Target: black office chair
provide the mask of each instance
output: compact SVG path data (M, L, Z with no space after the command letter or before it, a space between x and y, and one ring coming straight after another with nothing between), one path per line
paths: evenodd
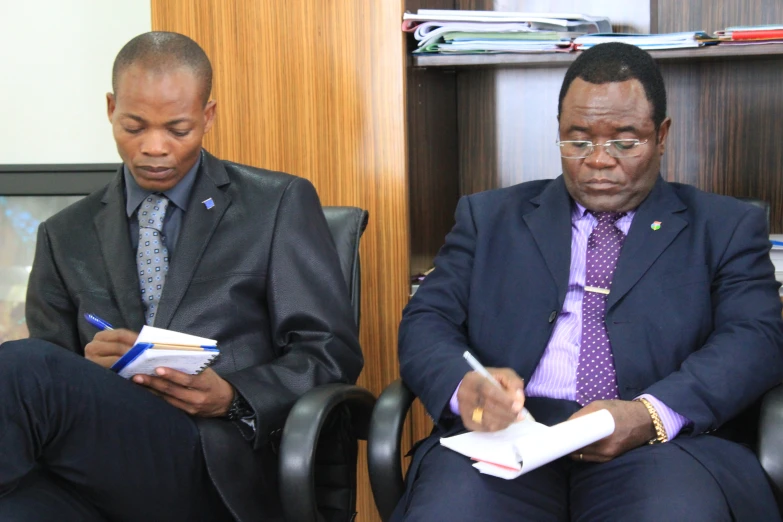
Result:
M405 419L415 396L399 378L388 386L381 394L376 403L371 420L368 443L368 463L371 486L376 505L383 521L388 521L405 488L401 464L401 435ZM721 429L725 436L743 442L754 449L769 479L783 516L783 384L771 390L756 404ZM769 202L754 198L736 198L764 209L769 222Z
M283 429L279 455L280 493L285 519L289 522L351 522L356 514L356 476L358 439L367 439L370 419L375 397L368 390L354 385L330 384L317 387L302 396L294 405ZM367 225L368 211L353 207L324 207L324 213L336 245L343 273L348 284L357 327L359 323L361 286L359 254L359 240Z

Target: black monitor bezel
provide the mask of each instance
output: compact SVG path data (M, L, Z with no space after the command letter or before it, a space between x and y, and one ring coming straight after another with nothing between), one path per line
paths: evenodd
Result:
M48 196L86 195L91 193L107 184L116 174L121 164L103 163L93 164L14 164L0 165L0 196Z

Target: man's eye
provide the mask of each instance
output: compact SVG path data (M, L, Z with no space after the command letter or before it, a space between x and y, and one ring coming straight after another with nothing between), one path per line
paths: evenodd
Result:
M637 145L637 140L620 140L613 142L615 147L620 150L629 150L633 148Z
M132 134L136 134L140 133L143 129L141 128L124 128L125 132Z
M170 132L176 136L179 137L183 137L187 136L190 132L189 130L185 131L171 130Z
M575 141L571 143L572 146L578 149L582 149L587 148L590 144L590 142L584 141Z

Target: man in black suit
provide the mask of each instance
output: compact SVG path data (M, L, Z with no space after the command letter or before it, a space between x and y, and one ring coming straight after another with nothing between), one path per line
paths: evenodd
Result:
M319 384L356 381L363 364L348 294L335 248L314 188L305 179L219 160L202 149L202 139L214 121L216 106L210 98L212 72L208 57L194 41L177 33L153 32L134 37L118 54L113 71L113 93L107 94L108 112L123 165L112 183L47 220L40 228L27 299L27 320L32 339L7 343L0 348L0 519L79 521L104 520L280 520L274 447L290 407L300 395ZM216 339L222 352L213 366L195 377L162 367L156 376L137 376L129 382L106 369L129 349L144 324ZM98 314L117 329L99 332L82 317L86 313ZM157 212L159 231L148 218Z
M558 149L562 157L563 175L553 180L540 180L468 196L458 203L455 225L435 261L435 266L406 308L401 325L399 353L402 376L438 424L434 433L418 447L408 473L408 490L392 520L672 521L779 520L775 502L759 462L747 447L727 439L731 422L783 378L783 324L764 212L743 202L661 179L659 169L671 121L666 115L666 95L662 75L648 53L626 44L602 44L581 54L568 69L560 92ZM469 459L438 445L438 439L464 430L498 431L518 419L524 405L539 422L549 425L605 408L614 416L615 433L562 458L509 481L479 474ZM461 355L470 349L503 386L496 387L469 366Z

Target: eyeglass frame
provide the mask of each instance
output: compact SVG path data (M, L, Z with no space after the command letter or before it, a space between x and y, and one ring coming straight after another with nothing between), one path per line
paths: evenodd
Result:
M561 149L561 158L566 159L585 159L591 156L596 151L597 147L604 147L606 154L615 159L622 159L639 157L641 152L635 155L627 156L615 156L610 153L610 146L615 143L620 142L625 142L636 141L632 148L637 150L641 145L645 145L649 142L649 138L642 141L635 138L608 140L602 144L596 144L589 140L556 140L555 144ZM562 143L588 143L590 148L588 153L583 156L562 156Z

